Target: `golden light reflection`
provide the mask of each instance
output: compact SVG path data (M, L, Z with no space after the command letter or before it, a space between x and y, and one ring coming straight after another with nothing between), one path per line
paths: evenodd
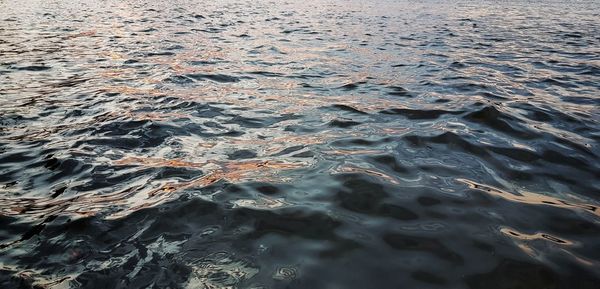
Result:
M515 245L525 253L533 258L540 259L544 259L544 252L548 250L549 246L540 244L535 241L547 241L552 243L551 249L565 254L580 264L591 267L597 265L592 261L587 259L572 252L568 247L576 246L580 246L580 243L557 237L547 233L539 232L531 234L522 233L512 228L504 227L500 228L500 232L514 241ZM544 248L541 251L540 248Z
M537 240L541 240L550 241L560 245L573 245L573 242L568 240L556 237L546 233L538 232L540 233L529 234L523 233L511 228L504 227L500 229L500 232L511 238L527 241Z
M399 184L399 182L393 177L385 173L378 170L358 167L352 166L343 166L335 170L335 172L340 173L360 173L369 175L380 179L393 184Z
M134 186L127 189L111 193L81 193L76 196L55 199L50 197L24 198L4 197L0 198L0 214L9 216L16 215L33 219L42 219L48 216L60 214L69 214L81 217L89 217L105 211L107 207L121 208L105 217L109 219L120 218L140 209L153 207L168 201L179 192L186 189L205 187L223 180L233 183L251 180L270 182L280 182L285 179L279 176L282 171L296 169L309 165L304 162L291 162L260 160L219 162L215 161L203 163L197 163L178 160L170 160L154 158L128 157L114 162L116 166L132 165L154 167L179 167L200 168L208 164L213 164L212 169L204 175L190 181L162 183L157 186L150 184Z
M515 202L528 204L552 206L561 208L582 210L600 217L600 212L597 206L588 203L574 196L570 196L573 200L565 200L554 197L526 191L519 192L519 195L513 194L495 187L478 183L467 179L458 179L456 180L469 186L470 188L485 192L491 195Z
M113 162L113 164L118 166L131 165L140 165L148 167L180 167L197 168L201 168L209 162L201 163L197 163L185 161L177 159L171 159L153 158L131 157L126 157Z

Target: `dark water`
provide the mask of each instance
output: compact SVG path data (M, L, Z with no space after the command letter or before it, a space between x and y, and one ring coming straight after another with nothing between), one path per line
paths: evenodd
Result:
M600 1L441 1L216 1L0 1L0 288L600 288Z

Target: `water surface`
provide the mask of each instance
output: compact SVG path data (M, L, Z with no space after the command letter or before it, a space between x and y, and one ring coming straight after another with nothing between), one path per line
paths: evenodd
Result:
M598 288L600 273L600 5L598 1L373 1L314 0L300 1L188 1L0 0L0 288L583 288Z

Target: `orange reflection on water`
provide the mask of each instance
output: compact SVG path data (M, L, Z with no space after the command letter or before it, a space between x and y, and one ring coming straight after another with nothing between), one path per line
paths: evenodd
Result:
M191 162L175 159L150 158L136 157L127 157L122 159L121 159L114 162L114 165L141 165L151 167L179 167L200 168L208 163L199 163Z
M533 234L528 234L519 232L514 229L505 227L500 229L500 232L512 238L531 241L532 240L545 240L553 242L558 244L565 245L573 245L573 242L571 241L559 238L546 233L541 233L541 232Z
M369 169L352 166L342 166L336 170L336 172L345 173L360 173L370 175L378 178L393 184L399 184L399 182L393 177L387 174L377 170L373 169Z
M150 184L134 186L126 189L111 193L81 193L76 196L55 199L50 197L31 198L5 197L0 198L0 214L11 216L17 215L34 219L43 219L49 216L65 214L83 217L88 217L106 211L106 207L119 208L105 217L109 219L113 219L123 217L141 209L153 207L172 199L176 193L186 189L209 186L222 180L234 183L248 180L274 182L285 179L277 175L282 171L290 170L307 166L309 164L302 162L289 162L262 160L196 163L179 160L171 160L154 158L128 157L114 162L114 165L134 165L156 167L185 167L198 168L210 163L218 167L205 175L186 182L163 183L158 186Z
M216 169L205 175L187 182L170 183L164 184L159 188L151 191L147 193L147 197L142 200L140 204L131 207L126 210L120 211L107 217L109 219L118 218L129 214L137 210L155 206L171 199L176 193L186 189L206 187L223 180L233 183L250 180L256 181L277 182L283 179L277 176L280 171L294 169L308 165L304 163L290 163L275 161L244 161L242 162L228 162L220 164L220 169ZM165 161L164 164L169 164L171 161Z
M545 233L539 232L532 234L528 234L519 232L512 228L504 227L499 230L502 233L513 240L518 248L520 248L523 252L532 257L538 259L544 259L544 253L548 250L548 246L540 243L536 243L536 241L548 241L560 246L552 246L551 248L563 253L567 255L575 261L585 266L596 266L594 262L582 257L571 251L570 246L577 246L582 245L578 242L575 242L561 238ZM540 245L542 249L540 251ZM566 246L568 247L561 247Z
M105 209L107 205L121 205L126 203L141 187L133 187L127 189L111 193L93 194L95 193L83 193L77 196L71 197L54 199L49 197L31 198L24 198L6 197L0 198L0 214L7 215L17 215L26 216L30 218L39 219L54 215L65 213L83 216L90 216Z
M482 191L494 196L500 197L507 200L515 202L538 205L545 205L569 209L576 209L580 210L582 209L597 216L600 216L600 212L597 206L586 203L582 200L575 199L575 196L570 196L575 200L570 200L568 201L554 197L531 192L523 191L518 195L487 185L482 184L466 179L457 179L457 181L467 184L470 188Z

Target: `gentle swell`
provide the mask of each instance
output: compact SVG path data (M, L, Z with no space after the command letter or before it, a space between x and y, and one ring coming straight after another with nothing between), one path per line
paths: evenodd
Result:
M597 288L600 283L600 56L599 1L422 1L248 1L33 0L29 1L0 1L0 288Z

